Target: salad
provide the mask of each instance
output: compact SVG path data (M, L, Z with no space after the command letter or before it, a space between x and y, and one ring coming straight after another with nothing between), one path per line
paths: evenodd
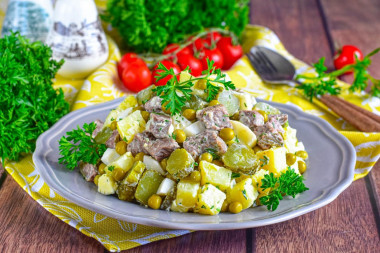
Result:
M215 215L221 212L238 213L245 209L260 205L266 205L268 209L275 210L285 195L294 196L308 189L303 183L303 174L307 168L306 162L308 155L303 144L297 140L296 130L289 125L288 116L270 105L256 100L252 95L240 90L236 90L221 72L216 72L211 68L204 77L195 78L188 71L184 71L165 86L151 86L134 96L128 96L116 109L112 110L104 121L99 120L67 133L60 141L61 163L72 169L78 165L85 180L95 184L99 193L117 196L120 200L134 202L150 208L182 212L192 212L209 215ZM216 92L211 94L211 85ZM180 104L178 98L183 98ZM171 73L167 70L166 76Z

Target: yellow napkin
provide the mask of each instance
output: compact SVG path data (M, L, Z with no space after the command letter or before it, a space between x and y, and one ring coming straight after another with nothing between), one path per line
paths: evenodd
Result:
M57 194L43 181L34 166L31 155L28 155L18 162L9 162L5 164L5 168L27 193L46 209L60 219L83 233L96 239L110 251L116 251L125 250L155 241L179 236L191 232L187 230L169 230L130 223L110 218L88 210L70 202ZM358 157L355 172L355 179L365 176L370 170L380 156L380 134L357 132L340 118L319 104L311 104L300 95L299 91L288 86L275 86L263 84L248 62L246 57L242 57L228 73L232 80L238 88L244 88L258 97L279 102L295 104L307 112L327 120L352 142L357 152ZM116 73L116 63L120 58L120 53L117 46L109 37L110 56L106 64L91 75L85 80L70 80L59 78L55 80L54 86L62 88L73 110L108 101L126 94L126 90L122 89ZM258 26L248 26L244 36L243 48L247 50L254 45L262 45L276 49L290 59L299 71L313 72L311 68L287 53L277 36L267 28ZM347 85L341 82L343 93L342 97L347 100L372 111L379 113L380 107L380 99L369 97L365 94L348 94ZM0 23L2 14L0 5Z

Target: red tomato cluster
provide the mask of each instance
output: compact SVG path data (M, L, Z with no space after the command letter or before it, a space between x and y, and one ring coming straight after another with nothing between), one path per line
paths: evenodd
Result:
M223 37L219 32L212 32L207 34L205 38L198 38L191 44L173 55L181 46L175 43L167 45L162 54L165 55L170 55L167 59L160 62L168 69L173 69L176 76L182 70L188 67L192 75L196 76L200 76L204 70L208 70L207 59L212 60L215 68L219 68L225 70L229 69L236 61L242 57L243 53L242 49L240 45L233 45L231 37ZM118 73L125 87L134 92L137 92L153 84L160 86L164 85L173 77L170 75L158 81L156 79L159 75L160 70L157 70L159 62L153 67L152 74L145 62L134 53L126 53L118 64Z

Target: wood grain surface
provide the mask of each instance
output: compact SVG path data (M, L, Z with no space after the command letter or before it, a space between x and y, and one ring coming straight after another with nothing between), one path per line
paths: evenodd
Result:
M175 238L152 243L130 250L129 252L297 252L380 252L379 233L380 229L379 204L380 182L380 165L379 161L368 177L355 182L330 204L313 212L285 222L260 228L233 231L197 232ZM325 56L327 65L332 68L334 44L356 44L365 54L380 45L380 0L265 0L251 0L251 22L269 27L274 30L290 53L308 63L316 62L320 57ZM28 196L9 175L0 189L0 252L51 252L105 252L104 248L95 240L82 234L49 213ZM380 78L380 57L376 56L370 70L376 77ZM350 77L344 77L346 81L350 81Z

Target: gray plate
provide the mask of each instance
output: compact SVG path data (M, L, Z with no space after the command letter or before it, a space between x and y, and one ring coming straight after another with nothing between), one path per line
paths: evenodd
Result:
M83 207L110 217L134 223L176 229L205 230L228 230L262 226L282 222L309 212L326 205L332 201L345 189L350 185L353 180L356 155L354 148L348 140L338 132L327 122L315 116L305 113L294 106L276 103L268 102L278 108L284 113L288 114L290 125L298 130L297 135L298 139L303 142L309 154L309 162L308 169L304 176L306 185L310 190L300 195L295 199L290 198L282 201L275 212L267 211L265 207L250 208L238 214L223 213L215 216L209 216L191 213L180 213L149 209L136 204L122 201L113 196L106 196L97 192L96 187L93 183L86 182L78 171L70 172L57 162L59 157L58 142L63 135L77 126L92 122L97 119L105 119L111 109L115 108L124 98L120 98L106 103L89 107L75 111L65 116L50 129L38 138L36 149L33 155L33 160L40 174L47 184L63 197Z

